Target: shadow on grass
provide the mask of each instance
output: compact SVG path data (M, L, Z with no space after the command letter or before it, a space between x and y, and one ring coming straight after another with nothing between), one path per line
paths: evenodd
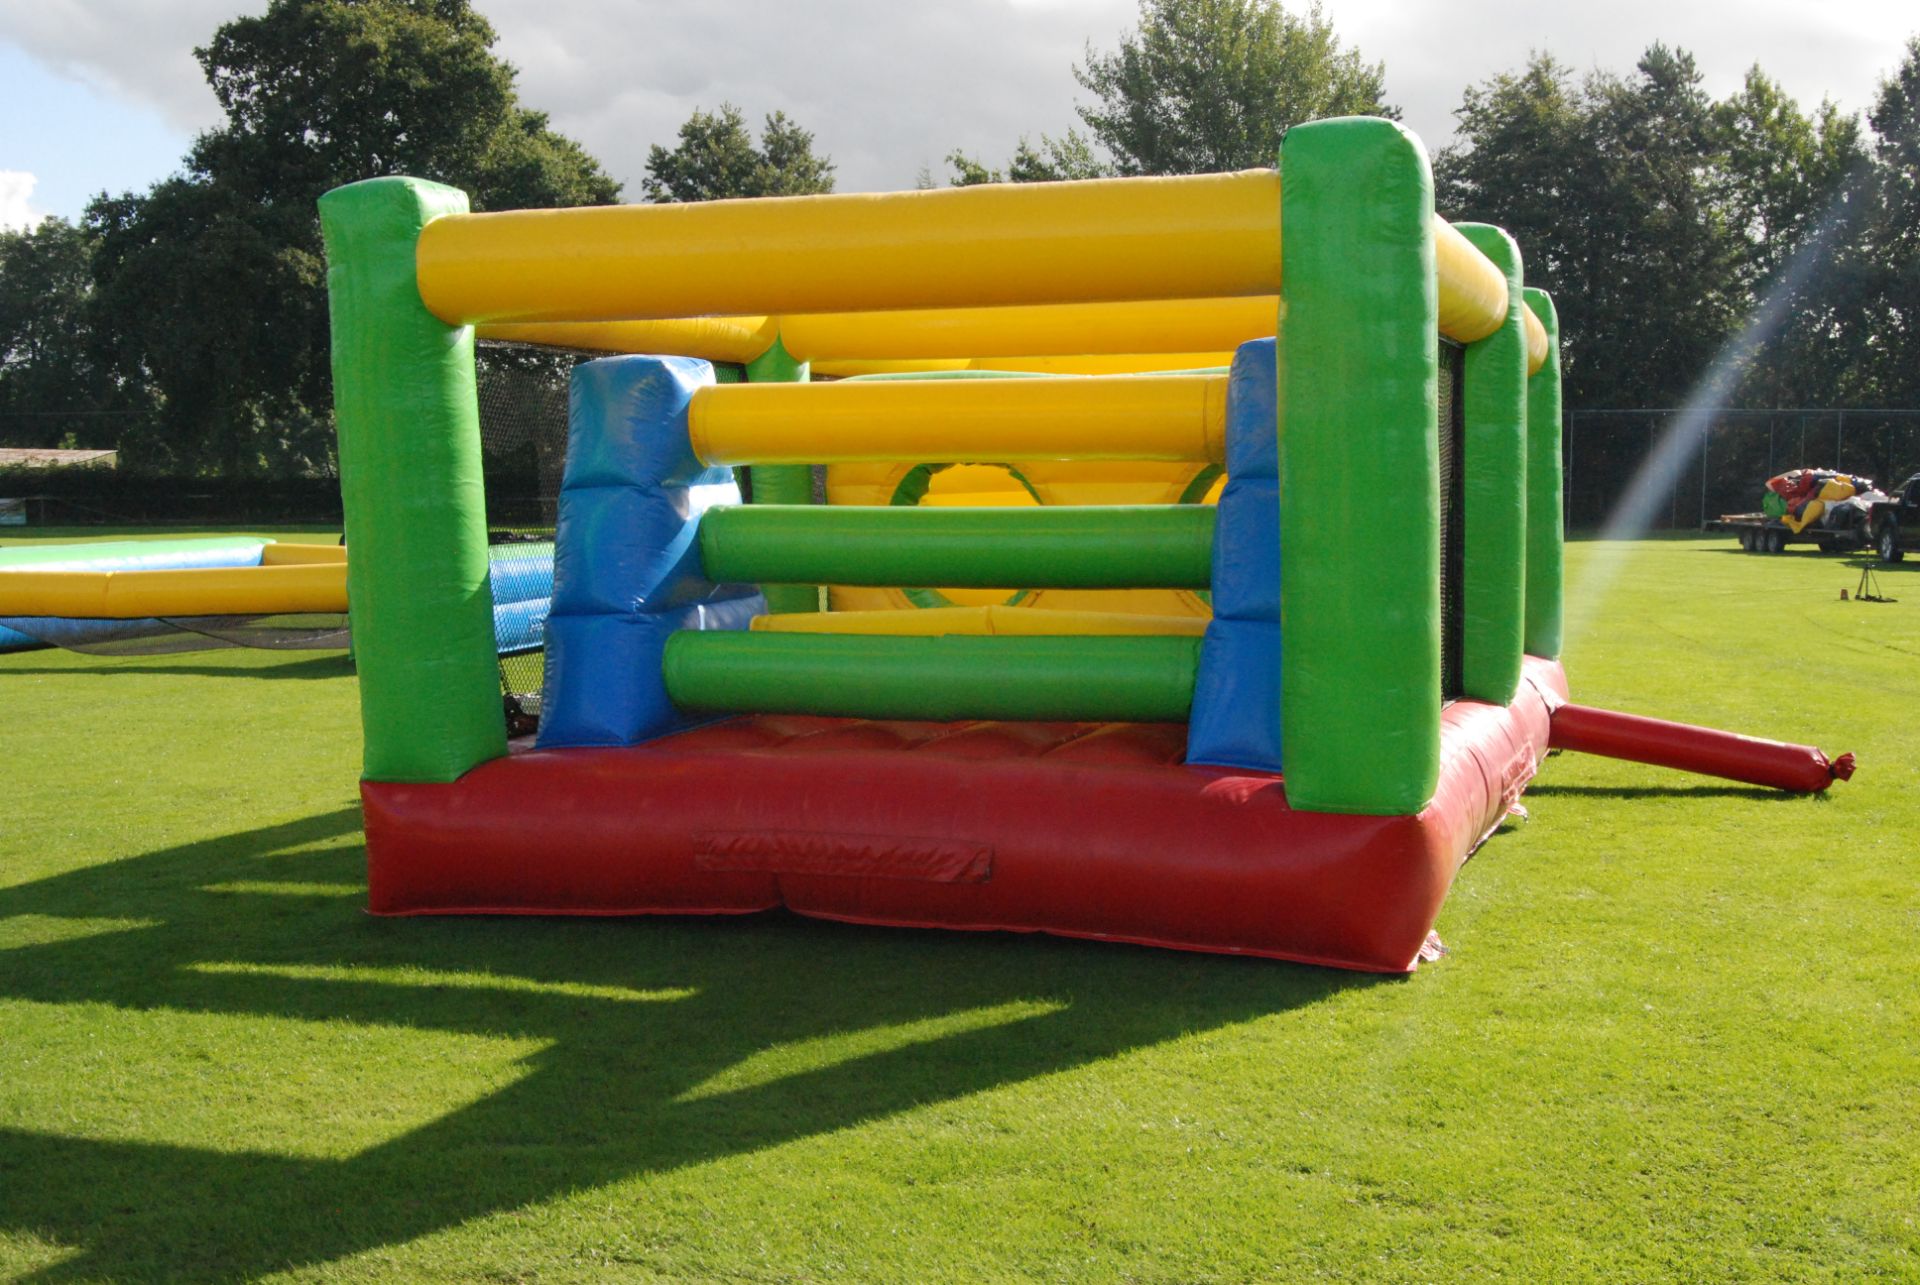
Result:
M1814 546L1791 546L1776 554L1764 554L1743 549L1735 544L1728 547L1715 547L1696 550L1699 554L1716 557L1731 556L1756 559L1790 559L1820 561L1858 574L1862 569L1897 576L1920 571L1920 553L1912 552L1900 563L1883 563L1870 550L1854 549L1828 551Z
M357 896L236 897L211 887L279 880L335 886L362 878L357 808L170 849L0 890L0 915L142 919L150 925L0 952L0 998L361 1024L542 1040L523 1077L489 1096L345 1159L315 1159L0 1129L0 1225L78 1249L34 1280L122 1277L232 1281L402 1243L470 1220L619 1180L738 1155L1120 1055L1187 1033L1219 1028L1387 980L1312 968L1047 939L866 929L787 918L622 920L370 919ZM828 1064L688 1094L766 1049L823 1036L873 1031L931 1019L953 1020ZM376 968L427 969L519 980L522 990L368 979ZM678 992L651 1003L524 988L524 982ZM1014 1018L968 1024L967 1013L1025 1001Z
M1733 784L1721 785L1702 784L1696 785L1613 787L1605 786L1536 784L1528 786L1527 797L1583 797L1625 800L1656 798L1700 799L1724 797L1764 801L1788 802L1812 798L1824 800L1828 795L1825 791L1810 795L1764 787Z
M90 657L99 663L62 666L32 665L7 665L4 672L11 674L59 675L65 677L130 674L147 676L159 674L229 678L283 680L326 679L348 676L354 672L351 660L345 652L330 651L325 655L301 660L255 666L182 663L165 657L102 656Z
M1813 545L1792 545L1777 553L1761 553L1744 549L1736 543L1726 547L1716 547L1697 550L1700 554L1717 557L1730 555L1745 558L1779 560L1797 559L1826 561L1838 566L1851 566L1856 564L1847 560L1861 556L1860 549L1825 550Z
M1870 569L1877 575L1882 573L1896 577L1900 577L1920 572L1920 551L1909 550L1906 557L1899 563L1885 563L1872 556L1857 557L1847 565L1853 570Z

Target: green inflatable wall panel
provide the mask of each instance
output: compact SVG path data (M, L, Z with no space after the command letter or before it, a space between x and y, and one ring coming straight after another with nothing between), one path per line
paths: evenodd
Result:
M1384 119L1348 118L1304 124L1288 131L1281 154L1282 223L1286 231L1278 352L1281 500L1282 734L1288 797L1294 808L1389 815L1417 813L1437 787L1441 711L1438 452L1438 297L1432 233L1432 179L1427 155L1415 137Z
M1455 227L1506 276L1509 298L1508 313L1497 331L1467 346L1463 374L1463 553L1461 681L1466 696L1504 706L1514 698L1522 672L1525 607L1525 563L1527 528L1527 347L1521 291L1521 255L1513 239L1499 227L1464 222Z
M753 504L807 505L813 502L812 469L805 465L752 465L748 470ZM747 363L745 369L746 382L807 382L810 378L810 363L795 361L778 338L768 350ZM777 584L763 587L770 613L818 611L822 604L818 586L810 584Z
M1543 290L1526 288L1523 299L1541 323L1549 338L1549 359L1527 382L1527 519L1525 652L1538 656L1558 659L1563 643L1564 549L1561 370L1557 311L1551 297Z
M348 586L364 723L364 775L375 781L446 782L507 750L494 645L472 329L449 327L430 314L419 299L414 250L422 228L435 217L468 211L467 197L458 190L411 178L378 178L332 190L318 202L326 253L341 480L349 549Z

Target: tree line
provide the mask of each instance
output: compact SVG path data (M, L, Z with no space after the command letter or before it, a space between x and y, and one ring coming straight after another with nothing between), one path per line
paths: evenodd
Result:
M195 140L179 171L143 193L100 194L79 220L0 234L0 445L119 446L125 466L177 474L256 476L327 473L334 465L324 275L314 201L333 185L403 172L457 185L483 210L612 203L622 190L597 161L517 98L513 69L494 53L495 33L468 0L272 0L265 13L226 22L196 54L226 121ZM1563 320L1569 407L1677 406L1727 351L1739 357L1729 380L1739 405L1920 406L1920 38L1913 39L1861 120L1827 101L1806 109L1756 66L1732 95L1713 99L1691 54L1654 43L1631 71L1577 74L1547 53L1463 91L1456 141L1435 156L1436 200L1443 215L1504 225L1524 248L1528 280L1554 292ZM1142 0L1136 26L1074 67L1081 125L1059 137L1021 138L1000 166L955 150L945 156L947 183L1054 181L1113 175L1189 173L1272 165L1286 128L1330 115L1399 113L1386 96L1386 69L1342 42L1318 4L1290 10L1276 0ZM647 201L832 192L835 168L806 128L776 112L755 133L737 106L695 111L671 145L652 146L640 188Z

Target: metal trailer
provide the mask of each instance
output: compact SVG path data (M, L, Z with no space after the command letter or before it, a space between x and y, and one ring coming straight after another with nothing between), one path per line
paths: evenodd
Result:
M1704 524L1704 530L1734 532L1742 549L1752 552L1778 554L1791 544L1815 545L1824 553L1846 553L1869 548L1868 530L1864 524L1835 529L1825 528L1815 522L1796 534L1779 519L1761 512L1725 514Z

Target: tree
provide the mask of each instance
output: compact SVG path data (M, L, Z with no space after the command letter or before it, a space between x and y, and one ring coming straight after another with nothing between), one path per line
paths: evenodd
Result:
M1005 172L990 169L983 163L956 150L945 159L953 172L952 186L963 186L1007 181L1018 182L1046 182L1107 177L1114 173L1113 167L1097 156L1089 140L1071 128L1062 138L1042 134L1037 148L1023 135Z
M1868 210L1868 168L1857 117L1845 115L1828 99L1810 116L1757 66L1749 70L1741 90L1713 107L1720 200L1739 246L1740 273L1751 311L1779 317L1779 326L1764 337L1763 354L1743 373L1742 395L1756 404L1783 406L1875 399L1864 383L1867 328L1858 249Z
M1832 206L1859 156L1854 127L1829 106L1811 120L1756 68L1740 92L1718 105L1708 98L1691 55L1655 43L1627 78L1598 71L1576 83L1566 66L1537 54L1520 73L1500 75L1467 91L1458 112L1460 141L1436 160L1437 199L1447 216L1494 222L1512 231L1523 250L1528 281L1554 292L1561 310L1568 399L1572 407L1679 405ZM1770 400L1791 382L1780 364L1759 360L1752 369L1774 382ZM1813 306L1796 304L1787 314L1811 333Z
M832 193L834 166L829 158L813 154L814 135L777 111L765 118L760 145L756 147L739 108L724 102L716 113L696 110L680 128L678 145L672 149L656 144L650 150L643 190L649 202L687 202L729 198Z
M1589 103L1568 67L1547 54L1534 54L1520 72L1498 74L1482 85L1469 87L1457 112L1460 143L1435 157L1436 200L1445 214L1494 222L1507 229L1523 247L1529 279L1537 284L1552 280L1564 291L1578 289L1574 280L1586 265L1579 220L1571 217L1596 197L1601 181L1591 168L1593 146Z
M1741 90L1712 108L1723 188L1721 199L1738 221L1734 229L1748 241L1747 266L1757 280L1771 276L1830 210L1832 202L1863 161L1859 120L1843 114L1829 98L1812 117L1757 65L1749 70Z
M1609 347L1585 368L1594 385L1618 389L1613 405L1680 405L1746 309L1740 243L1711 174L1717 162L1712 106L1692 55L1656 43L1640 58L1634 78L1596 76L1591 80L1593 153L1608 182L1597 201L1588 254L1600 260L1589 277L1589 304L1609 330ZM1608 238L1618 239L1609 255Z
M1085 65L1075 68L1076 81L1097 100L1077 113L1122 174L1198 173L1276 165L1281 137L1294 124L1325 117L1355 114L1398 116L1384 100L1384 66L1364 62L1356 50L1343 48L1316 0L1298 17L1274 0L1140 0L1138 29L1123 35L1116 51L1099 54L1089 44Z
M118 381L96 355L90 315L92 241L86 230L50 217L33 229L0 232L0 444L15 446L111 446L118 442L118 427L130 409Z
M1005 182L1005 176L1002 171L988 168L985 164L956 149L945 158L952 172L950 186L970 186Z
M86 218L99 243L93 264L96 324L122 376L150 383L158 406L155 420L122 449L134 465L243 473L326 469L332 457L331 404L323 257L314 202L331 187L379 175L408 174L461 186L479 209L607 203L619 188L575 143L551 131L544 115L518 105L512 68L493 55L494 32L465 0L273 0L264 14L225 23L196 54L227 120L195 142L180 173L143 194L96 198Z
M1885 405L1920 406L1920 39L1909 40L1901 65L1882 83L1868 118L1875 135L1875 180L1869 229L1865 238L1862 284L1870 302L1863 323L1873 346L1870 362L1876 387Z

